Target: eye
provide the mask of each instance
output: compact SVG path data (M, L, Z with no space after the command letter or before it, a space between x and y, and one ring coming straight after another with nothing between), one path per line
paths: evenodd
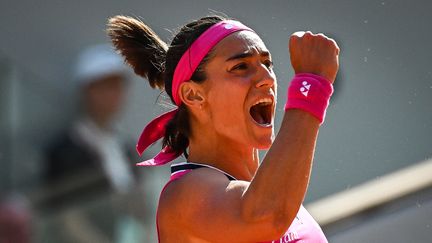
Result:
M272 61L268 59L267 61L266 59L263 63L269 70L273 69L273 62Z
M246 70L248 67L248 65L244 62L237 64L231 69L234 70Z

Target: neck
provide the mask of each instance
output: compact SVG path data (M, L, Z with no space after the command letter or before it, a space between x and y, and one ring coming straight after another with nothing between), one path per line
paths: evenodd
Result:
M210 165L228 173L235 177L237 179L242 180L251 181L259 165L259 157L258 150L254 148L245 146L234 141L230 141L226 139L202 139L204 138L209 138L205 136L200 136L200 138L190 138L189 145L189 154L188 161L193 162Z

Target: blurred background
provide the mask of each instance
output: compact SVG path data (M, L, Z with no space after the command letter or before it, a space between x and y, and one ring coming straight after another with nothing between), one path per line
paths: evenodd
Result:
M321 225L330 242L432 242L432 79L432 34L430 30L432 2L425 0L373 0L355 1L331 0L313 1L309 0L167 1L80 1L47 0L43 1L13 1L1 0L0 5L0 242L157 242L154 221L158 195L169 176L169 167L153 168L135 168L134 164L155 154L160 146L155 146L140 159L134 153L134 144L144 125L157 115L165 111L163 97L125 67L118 64L112 54L94 51L109 42L105 32L107 18L120 14L140 17L165 41L170 42L176 29L191 20L213 13L222 13L240 20L257 31L272 53L279 84L279 91L276 123L279 128L287 84L292 76L287 46L290 34L299 30L322 32L335 39L341 48L340 68L331 104L317 144L312 177L305 202L306 206Z

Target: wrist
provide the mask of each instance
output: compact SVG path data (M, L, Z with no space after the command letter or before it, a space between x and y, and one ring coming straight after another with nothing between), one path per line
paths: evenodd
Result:
M325 118L326 110L328 106L330 98L333 92L333 87L330 81L323 77L315 74L307 73L299 73L295 75L288 88L288 98L285 107L285 111L289 109L299 109L308 112L320 121L320 124L322 124Z

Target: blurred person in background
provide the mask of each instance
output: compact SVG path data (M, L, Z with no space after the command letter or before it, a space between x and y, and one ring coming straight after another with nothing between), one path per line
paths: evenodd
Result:
M75 77L81 97L82 113L68 130L60 134L48 147L46 152L45 177L50 193L50 198L47 203L50 209L62 207L67 208L75 203L79 203L109 194L115 196L110 198L114 206L113 210L100 210L99 216L86 217L91 218L100 217L102 222L102 232L115 233L108 237L87 237L93 239L98 238L104 241L110 238L121 238L125 231L125 225L136 225L130 222L131 217L117 216L124 214L142 217L144 207L131 206L132 203L137 201L140 189L138 175L134 171L135 164L132 150L128 151L126 145L112 126L122 106L126 94L128 81L128 71L121 58L107 45L98 45L87 48L79 55L75 69ZM81 215L69 211L64 218L66 227L70 226L72 234L77 237L84 235L76 226L83 225L88 228L91 222ZM110 225L111 217L120 218L119 222ZM87 240L78 238L74 240L83 242ZM95 228L94 232L100 232L100 229ZM130 200L133 194L134 199Z
M68 179L75 176L81 176L89 171L103 176L111 187L119 191L126 190L132 182L132 172L129 160L122 143L112 127L115 117L120 110L126 92L127 78L127 71L122 62L108 46L101 45L87 48L79 55L75 73L75 80L78 82L82 105L82 114L66 132L58 136L49 147L47 153L46 179L50 182Z

